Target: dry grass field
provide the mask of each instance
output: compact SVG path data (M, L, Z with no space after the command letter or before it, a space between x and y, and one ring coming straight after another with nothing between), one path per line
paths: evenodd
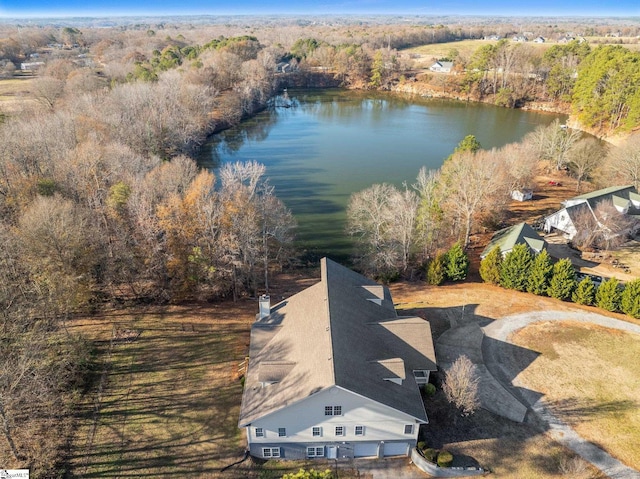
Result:
M640 336L593 326L567 322L563 323L541 323L532 325L518 332L513 338L516 344L537 351L541 354L522 374L521 379L527 386L544 394L551 410L570 424L580 435L598 445L629 466L640 469L640 374Z
M34 78L30 76L15 76L17 77L6 79L0 79L0 113L11 113L20 111L20 109L24 107L24 102L34 102L35 100L31 97L30 86Z

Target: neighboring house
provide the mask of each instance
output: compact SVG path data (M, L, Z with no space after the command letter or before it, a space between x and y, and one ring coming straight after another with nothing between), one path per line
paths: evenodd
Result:
M534 255L539 254L542 250L547 248L547 242L530 226L525 222L497 231L493 236L490 242L481 254L482 260L498 245L503 256L510 252L516 244L526 244Z
M36 62L24 62L20 64L20 67L22 71L27 71L36 70L45 65L45 63L40 61Z
M389 289L324 257L321 261L321 281L272 307L265 303L269 297L261 297L261 313L251 329L249 361L238 426L246 429L249 450L252 456L271 459L379 457L405 455L416 445L419 426L428 422L419 386L428 382L430 372L437 370L429 322L421 318L397 316Z
M527 42L528 40L528 38L524 35L516 35L512 37L512 41L517 42Z
M545 38L541 36L537 36L533 41L534 43L538 43L541 44L546 42Z
M640 196L632 185L630 186L616 186L598 190L571 198L563 202L564 208L546 217L544 229L547 233L556 230L562 232L570 241L576 234L576 220L581 213L586 207L598 222L594 212L598 204L605 200L611 200L614 206L620 213L625 214L637 215L640 214Z
M447 61L437 61L429 67L429 70L435 72L446 73L450 73L453 67L453 62Z
M532 200L533 198L533 190L529 189L518 189L520 190L515 190L511 192L511 195L512 199L519 201L523 201Z

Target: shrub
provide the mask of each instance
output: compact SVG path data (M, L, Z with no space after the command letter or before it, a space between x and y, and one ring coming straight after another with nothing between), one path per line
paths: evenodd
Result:
M527 282L527 292L538 295L546 295L552 275L553 267L550 256L546 250L542 250L533 260L531 270Z
M426 442L424 441L419 441L417 444L417 449L422 452L426 449Z
M526 291L527 280L532 262L532 256L527 244L516 244L511 251L507 253L501 264L500 279L500 283L503 287L520 291Z
M587 276L580 281L572 295L572 301L578 304L587 305L593 305L595 298L595 286L592 280Z
M436 391L436 387L434 384L428 383L424 386L424 391L427 397L431 397L435 395Z
M445 278L444 262L444 254L439 254L428 263L426 279L428 284L435 285L441 285Z
M576 286L576 274L570 259L565 258L558 261L553 267L553 275L549 284L548 293L551 297L564 301L570 298Z
M597 289L595 298L597 306L608 311L614 312L618 310L620 306L620 297L619 284L617 278L610 278L610 279L603 281L599 288Z
M433 463L436 463L438 455L438 451L432 448L428 448L423 451L423 455L425 459Z
M499 246L495 246L481 262L479 270L480 275L483 281L490 284L500 284L500 269L502 261L502 254Z
M445 273L447 278L452 281L458 281L466 279L469 267L469 259L466 253L461 246L460 242L456 242L447 252L445 256Z
M453 456L449 451L443 450L438 453L437 460L437 462L438 466L443 467L450 467L453 461Z
M626 314L636 318L640 318L640 279L636 279L626 284L625 288L621 295L620 309Z

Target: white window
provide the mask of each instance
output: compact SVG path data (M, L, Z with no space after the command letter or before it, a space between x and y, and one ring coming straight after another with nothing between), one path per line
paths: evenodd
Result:
M315 437L321 437L322 435L322 428L320 427L313 427L312 430L312 435Z
M429 371L425 370L414 370L413 372L415 380L418 385L427 384L429 379Z
M255 436L256 438L261 437L265 437L264 433L264 429L261 427L256 427L254 431Z
M324 414L326 415L324 416L337 416L342 415L342 407L340 406L325 406L324 410L325 410Z
M280 456L280 448L278 447L275 447L271 448L262 448L262 454L264 458L279 458Z
M404 426L404 434L413 434L413 425L411 424L409 424Z
M281 437L286 437L286 428L278 428L278 436Z
M324 457L324 446L319 446L321 447L307 447L307 457Z
M335 435L338 436L344 436L345 434L344 426L336 426L335 429Z
M360 425L356 425L358 426L355 426L355 431L354 431L356 436L363 436L364 434L364 426Z

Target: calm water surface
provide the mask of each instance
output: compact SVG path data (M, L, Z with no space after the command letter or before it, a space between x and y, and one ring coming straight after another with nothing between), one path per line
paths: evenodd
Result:
M297 242L300 249L312 257L327 255L343 261L351 254L352 243L345 233L345 210L350 195L375 183L387 182L400 186L404 182L413 183L421 166L436 170L465 135L474 134L484 149L501 146L519 140L539 125L551 123L558 115L544 114L448 100L407 98L389 94L336 90L289 91L286 98L276 98L276 106L233 128L214 135L204 148L200 164L213 169L228 161L257 161L266 165L268 177L276 189L276 195L286 203L298 220Z

